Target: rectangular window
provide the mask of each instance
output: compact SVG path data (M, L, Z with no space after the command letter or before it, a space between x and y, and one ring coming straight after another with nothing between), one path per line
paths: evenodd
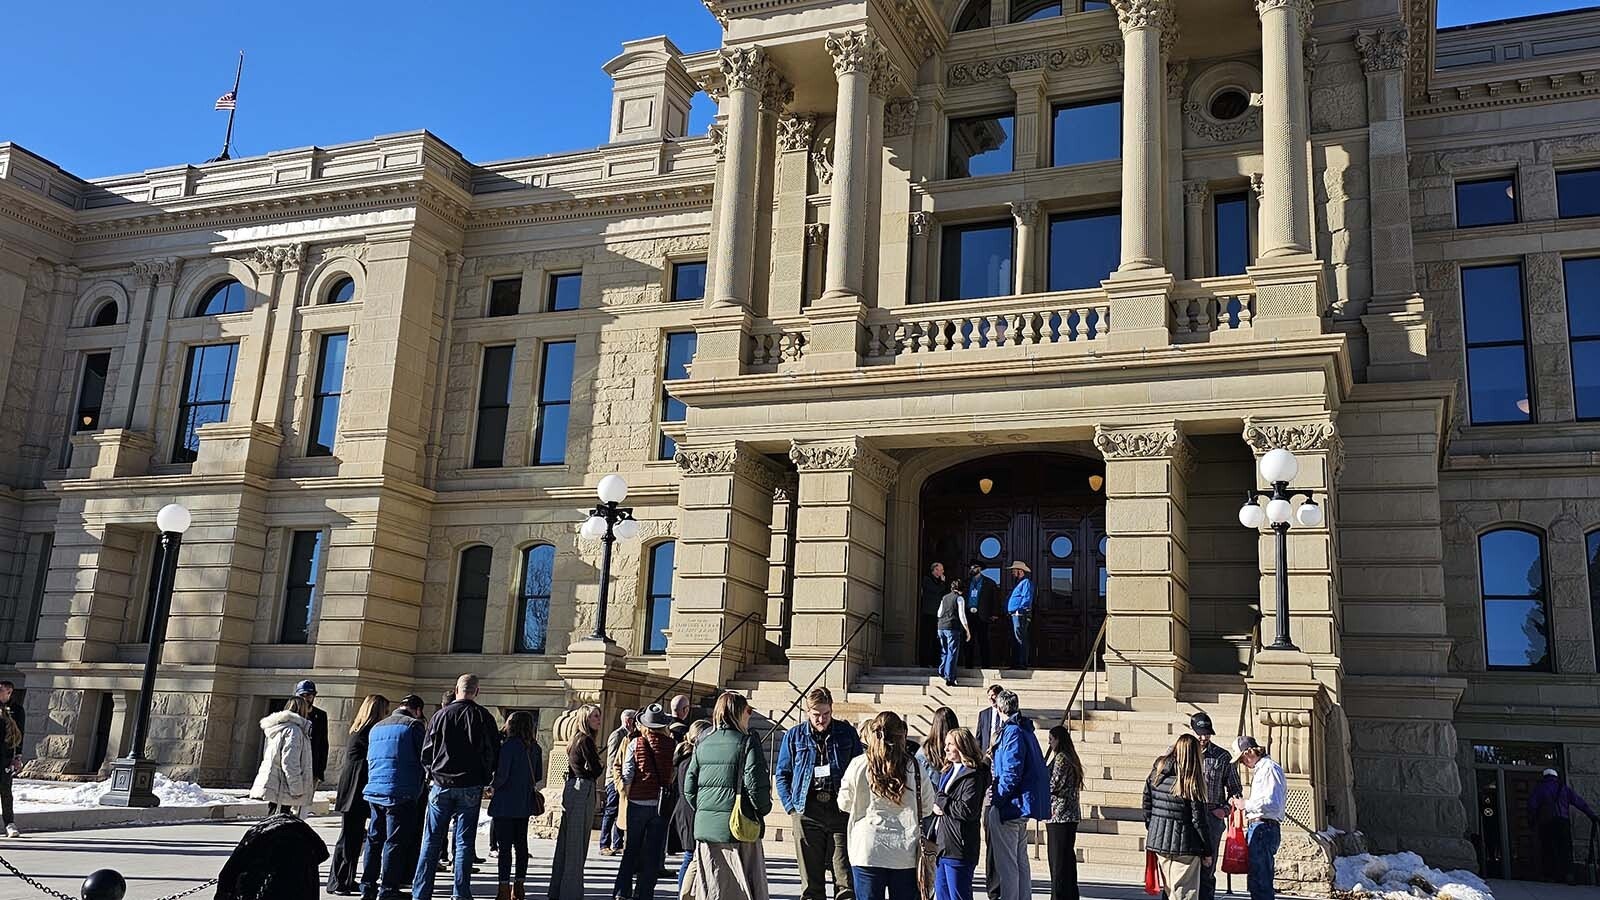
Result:
M504 465L504 453L514 358L514 348L510 346L484 347L478 400L476 428L472 466L476 468L495 468Z
M36 640L53 549L53 533L30 535L30 542L36 549L31 555L33 565L32 582L29 592L29 604L25 614L23 640L30 643Z
M549 311L567 311L579 309L582 278L581 273L551 275L549 280L548 307Z
M541 654L546 652L550 603L552 589L555 548L547 543L528 548L524 553L519 616L515 652Z
M560 464L565 462L574 364L575 342L550 342L544 345L539 388L538 414L535 440L534 465Z
M74 432L94 431L99 428L110 357L110 353L96 353L88 355L85 359L74 426Z
M493 551L490 547L480 545L467 548L461 553L456 598L457 604L452 632L451 653L482 653Z
M307 456L331 456L336 437L348 338L346 333L326 334L322 339L311 413Z
M238 348L237 343L190 347L178 411L178 423L172 458L173 463L192 463L197 457L200 425L227 421Z
M284 610L279 640L283 644L307 644L316 608L317 583L321 545L321 531L298 531L293 533L283 603Z
M1558 214L1560 218L1586 217L1600 215L1600 168L1557 173Z
M657 545L650 550L649 565L648 596L646 602L645 645L642 652L657 656L666 652L668 641L665 632L671 626L672 582L675 565L675 542L668 541Z
M1600 257L1580 259L1570 259L1563 262L1576 417L1581 420L1600 419Z
M522 279L518 277L493 280L490 284L488 312L489 317L513 316L519 314Z
M1517 222L1514 179L1508 176L1480 180L1459 182L1455 185L1457 228L1464 228Z
M1250 245L1249 196L1247 191L1217 196L1214 203L1215 276L1243 275L1250 262Z
M1122 104L1120 98L1072 104L1056 107L1053 115L1052 166L1065 166L1114 160L1121 157L1121 132Z
M665 383L688 378L689 372L688 368L697 347L697 335L693 332L670 333L666 337L666 353L661 404L661 419L663 423L685 421L686 405L668 393ZM660 435L658 459L673 460L676 450L675 442L664 433Z
M695 301L704 299L706 288L707 265L705 261L675 263L672 268L672 280L671 301Z
M1467 381L1470 419L1472 424L1532 422L1532 401L1529 385L1521 264L1499 265L1461 269L1465 329Z
M963 178L1012 172L1014 163L1012 139L1014 116L1009 112L999 114L953 119L949 123L949 149L947 178Z
M944 227L942 236L940 300L959 300L1010 295L1013 290L1013 267L1014 235L1012 221Z
M136 638L138 643L149 643L152 637L155 618L154 614L160 589L163 565L172 571L171 578L175 574L176 554L169 556L163 554L160 536L151 537L151 549L149 555L149 568L146 589L139 630Z
M1116 209L1052 216L1049 223L1049 258L1048 291L1061 291L1097 287L1120 263L1120 212Z

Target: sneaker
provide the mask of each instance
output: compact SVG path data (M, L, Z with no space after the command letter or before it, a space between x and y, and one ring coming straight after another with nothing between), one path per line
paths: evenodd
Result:
M21 833L14 823L6 826L6 836L12 838L20 837Z

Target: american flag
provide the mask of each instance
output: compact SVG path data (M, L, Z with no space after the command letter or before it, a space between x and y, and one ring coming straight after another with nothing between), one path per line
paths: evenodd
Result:
M234 110L236 107L236 95L235 91L229 91L217 99L214 110Z

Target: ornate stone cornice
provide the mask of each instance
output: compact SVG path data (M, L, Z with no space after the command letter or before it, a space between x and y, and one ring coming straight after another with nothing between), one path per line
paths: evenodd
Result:
M826 243L828 231L828 223L808 223L805 227L805 235L808 246L820 246Z
M899 98L888 102L885 109L884 133L886 137L900 136L911 133L915 126L919 108L919 102L915 97Z
M1203 206L1209 198L1211 193L1209 183L1202 180L1184 181L1183 185L1185 205L1190 206Z
M882 45L871 30L863 28L849 31L829 33L825 40L825 47L832 58L836 77L842 77L851 74L866 74L872 77L884 51Z
M711 98L719 104L727 97L727 85L720 70L706 71L696 79L697 86Z
M914 0L893 0L893 6L899 17L902 36L906 39L907 47L912 56L914 62L920 62L932 56L938 46L938 41L933 24L926 19Z
M1040 205L1038 201L1028 200L1009 202L1010 211L1017 225L1031 225L1037 223L1040 212Z
M947 72L947 81L953 86L976 84L997 77L1005 77L1015 72L1042 69L1055 71L1084 68L1099 65L1115 65L1120 62L1123 50L1122 41L1105 41L1044 52L1017 53L975 61L961 62L951 65Z
M531 203L500 206L472 211L467 228L495 228L515 225L574 220L593 216L632 213L643 214L701 208L708 205L713 195L710 183L692 183L674 187L661 187L648 190L626 191L588 196L567 197ZM712 152L718 151L713 139Z
M305 246L302 242L255 248L249 259L258 272L294 270L299 269L304 259Z
M765 491L771 491L786 481L788 474L762 454L756 453L741 443L703 448L679 448L673 458L685 476L709 476L726 475L752 482Z
M1312 23L1314 15L1314 0L1256 0L1255 6L1258 17L1279 10L1286 10L1292 15L1302 35L1308 32Z
M818 471L849 471L862 476L886 489L893 487L897 476L899 464L888 456L870 447L860 438L851 438L838 441L792 442L789 455L799 472Z
M777 125L777 141L780 150L786 152L809 151L813 145L816 133L817 119L815 115L786 115L779 118Z
M1416 38L1408 42L1407 77L1411 99L1419 100L1428 96L1430 78L1433 68L1433 49L1436 26L1434 0L1406 0L1404 7L1408 32Z
M179 266L179 259L168 257L135 261L130 265L137 281L147 283L175 282Z
M1187 442L1174 423L1152 426L1096 426L1094 444L1106 460L1167 458L1188 454Z
M701 0L702 4L716 19L725 30L729 22L728 17L723 0Z
M766 89L770 70L764 49L756 46L725 48L719 54L719 71L729 91L744 89L761 91Z

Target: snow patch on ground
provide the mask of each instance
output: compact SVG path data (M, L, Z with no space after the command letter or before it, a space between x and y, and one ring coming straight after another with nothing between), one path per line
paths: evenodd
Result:
M1489 886L1475 875L1464 870L1443 871L1429 867L1419 855L1409 852L1386 855L1363 854L1336 858L1335 888L1355 897L1389 900L1411 900L1422 895L1436 900L1494 900Z
M19 779L13 783L16 812L45 812L66 809L81 809L98 807L100 798L110 791L110 781L91 783L70 783ZM198 807L249 802L248 798L237 792L218 792L189 782L173 781L158 772L155 776L154 792L160 800L162 807Z

